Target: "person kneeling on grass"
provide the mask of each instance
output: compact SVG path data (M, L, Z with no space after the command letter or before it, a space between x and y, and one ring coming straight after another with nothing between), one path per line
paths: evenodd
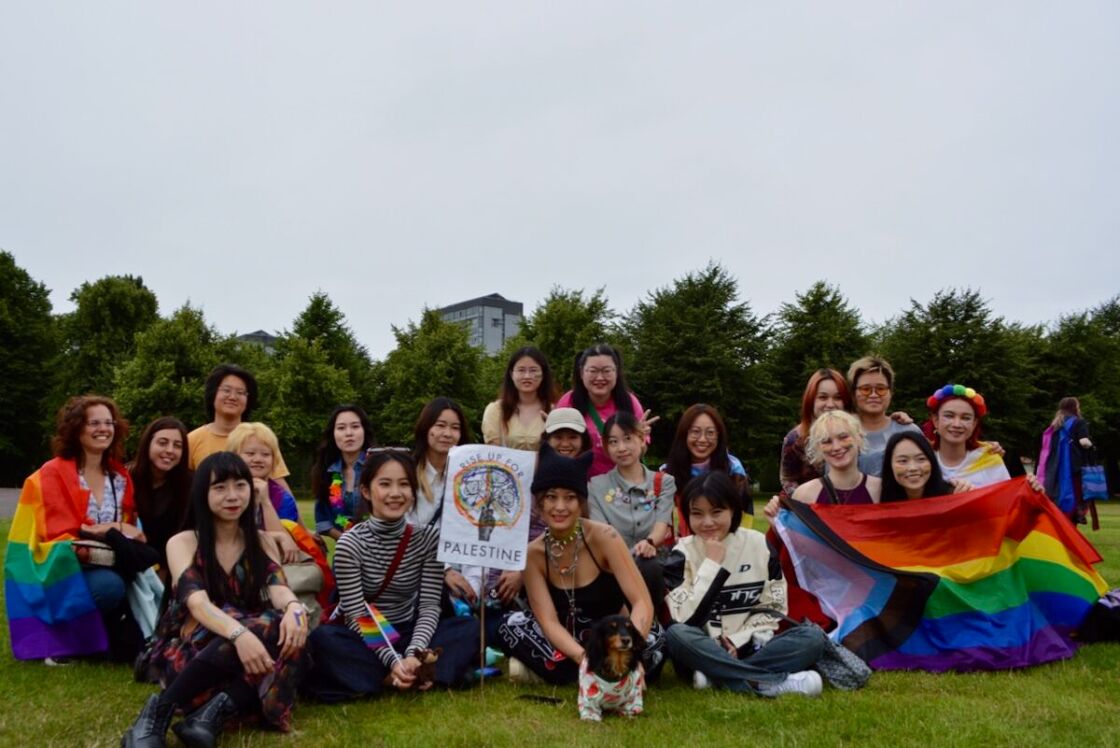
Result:
M812 668L824 649L824 634L816 627L796 627L778 635L779 618L751 609L758 607L787 612L786 585L778 558L761 533L739 527L742 516L737 490L726 474L713 472L690 481L681 498L686 520L692 534L679 542L666 562L665 583L670 590L667 599L673 623L667 631L667 646L676 671L683 675L692 671L694 686L704 688L711 684L733 691L769 696L792 692L814 697L822 691L822 678Z
M375 448L368 451L360 475L361 494L371 506L371 516L340 535L335 549L334 568L340 600L338 625L320 625L311 636L313 667L304 683L307 694L328 703L378 694L386 688L427 690L434 685L448 687L463 684L479 659L479 621L472 617L440 618L440 599L444 568L437 558L439 527L434 523L416 527L407 520L415 500L417 486L416 465L404 448Z
M174 727L176 733L187 746L213 746L229 717L258 713L271 726L287 732L309 626L306 611L285 583L274 543L257 530L251 509L252 476L246 463L234 453L218 452L201 461L194 475L190 496L197 529L177 533L166 544L173 589L172 602L161 620L153 643L137 664L137 671L155 677L165 688L160 695L151 697L120 743L126 748L157 748L165 745L165 735L175 710L199 707Z

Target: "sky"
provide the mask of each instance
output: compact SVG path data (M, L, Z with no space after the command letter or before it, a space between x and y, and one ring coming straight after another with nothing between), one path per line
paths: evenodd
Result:
M140 274L167 315L188 301L223 333L287 329L315 291L327 292L372 354L381 357L394 346L391 327L419 319L421 310L496 292L533 308L554 288L605 290L614 310L625 313L649 292L715 260L729 270L756 314L768 314L820 279L837 286L869 322L881 322L944 288L978 288L999 316L1034 324L1094 306L1120 293L1120 137L1120 2L848 2L290 3L9 2L0 9L0 247L50 290L56 312L68 311L73 288L108 274Z

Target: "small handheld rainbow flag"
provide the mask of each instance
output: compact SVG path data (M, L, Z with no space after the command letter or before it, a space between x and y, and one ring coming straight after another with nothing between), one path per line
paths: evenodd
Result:
M400 635L384 615L372 604L366 602L366 608L370 615L357 618L363 641L368 648L375 651L387 646L392 648L394 643L399 640Z

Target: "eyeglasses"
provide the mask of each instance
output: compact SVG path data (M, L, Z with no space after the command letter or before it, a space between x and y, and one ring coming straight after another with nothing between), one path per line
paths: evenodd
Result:
M223 386L218 388L219 393L225 396L235 396L239 398L246 398L248 394L247 390L239 388L235 388L227 386Z
M115 428L116 422L112 420L86 420L86 426L92 429L95 429L103 427L108 428Z
M532 378L537 378L542 376L542 370L538 368L517 368L512 371L517 377Z
M697 439L704 438L708 440L715 440L718 436L718 431L714 429L708 429L704 430L697 428L693 428L688 430L688 435L690 438Z
M397 446L391 446L389 447L371 447L366 450L366 455L368 456L383 453L390 453L411 454L412 450L410 448Z
M598 376L609 377L615 375L618 370L614 367L607 366L609 367L591 367L583 369L585 374L593 378L600 377Z
M860 394L866 397L873 394L880 396L887 395L890 391L890 387L886 385L875 385L865 384L856 387L856 391Z

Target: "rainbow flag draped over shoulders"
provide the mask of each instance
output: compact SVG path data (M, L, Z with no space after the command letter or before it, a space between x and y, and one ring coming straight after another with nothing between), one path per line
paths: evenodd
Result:
M6 610L13 653L17 659L35 659L92 654L107 650L108 642L102 619L94 603L68 536L52 541L43 540L45 528L42 486L46 470L48 482L54 480L45 465L25 481L10 531L4 567Z
M832 635L878 670L918 669L936 672L1009 669L1069 658L1077 649L1070 637L1108 586L1093 567L1102 557L1044 494L1035 493L1022 477L959 495L870 506L815 506L785 500L774 526L789 556L796 579L787 580L813 595L823 612L837 623Z

